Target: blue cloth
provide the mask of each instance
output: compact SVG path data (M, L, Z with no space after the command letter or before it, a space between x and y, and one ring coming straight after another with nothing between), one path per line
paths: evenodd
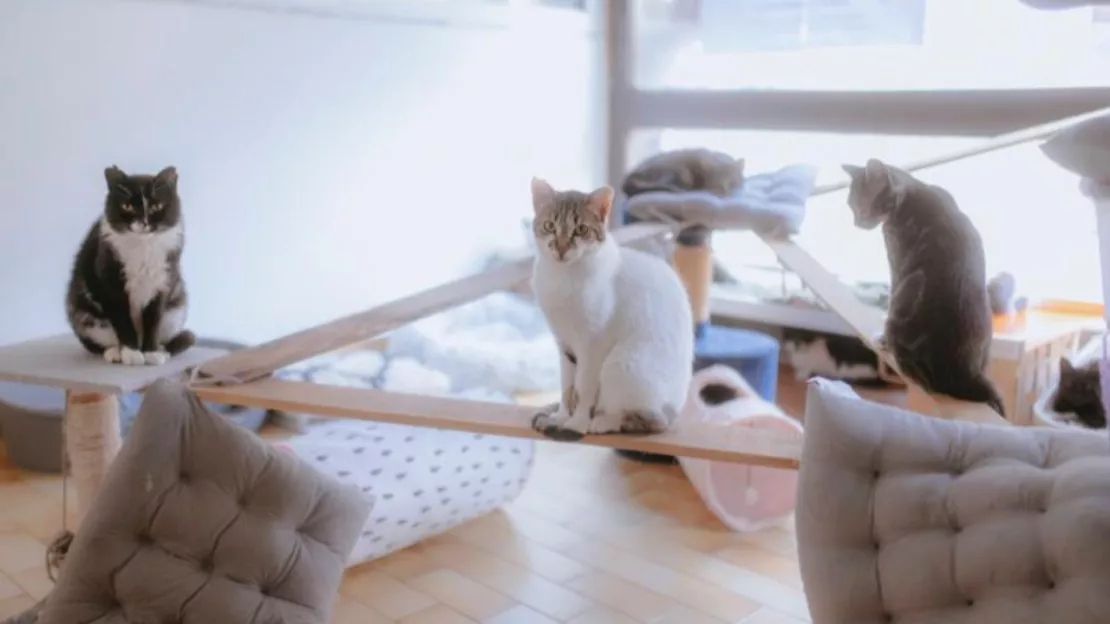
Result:
M747 380L763 399L774 403L776 397L779 350L779 342L774 338L762 332L714 325L709 325L697 338L695 344L695 371L716 364L723 364L735 369Z
M782 237L799 233L805 214L806 202L815 185L818 171L814 165L796 164L784 167L776 171L746 177L741 187L728 197L720 197L705 191L673 192L665 191L650 191L625 198L620 207L622 220L625 224L641 220L631 214L648 215L659 212L681 220L688 219L701 222L701 217L713 218L713 224L722 229L750 229L758 232Z

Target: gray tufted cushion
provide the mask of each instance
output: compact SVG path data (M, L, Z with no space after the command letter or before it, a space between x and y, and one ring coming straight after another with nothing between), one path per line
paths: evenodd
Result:
M370 502L357 491L319 473L293 455L274 448L204 408L203 404L179 382L161 381L148 390L132 430L76 536L55 589L46 606L39 624L161 623L323 624L327 621L342 574L344 561L369 513Z
M812 383L807 396L806 427L796 518L801 570L814 624L1104 624L1110 621L1110 450L1105 434L1050 428L1015 428L944 421L842 395L836 384Z

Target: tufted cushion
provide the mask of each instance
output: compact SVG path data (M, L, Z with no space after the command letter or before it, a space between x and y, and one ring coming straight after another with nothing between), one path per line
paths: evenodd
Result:
M188 389L176 382L160 381L148 390L131 432L75 538L56 587L39 624L162 623L244 623L323 624L327 621L347 557L369 512L370 503L359 492L322 475L291 454L273 448L207 409Z
M861 400L833 382L814 382L807 393L806 426L796 519L801 569L814 624L1104 624L1110 621L1110 452L1105 435L1075 430L1006 427L944 421Z

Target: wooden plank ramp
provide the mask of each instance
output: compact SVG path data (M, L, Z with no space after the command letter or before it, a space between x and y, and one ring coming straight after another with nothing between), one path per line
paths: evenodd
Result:
M360 342L369 340L424 318L473 301L497 291L503 290L529 279L534 259L530 256L497 268L470 276L379 305L373 308L279 338L263 344L233 352L205 363L200 368L201 376L218 379L235 378L242 382L260 379L283 367ZM643 223L619 228L610 232L621 245L631 245L672 232L677 228L677 224L657 224Z
M548 440L529 426L537 408L515 404L485 402L268 378L245 384L229 386L194 385L193 391L204 400L227 404L374 421L503 436ZM733 462L776 468L796 469L799 465L802 445L800 438L784 432L758 430L753 428L690 424L669 432L647 436L603 435L588 436L575 443L676 456Z

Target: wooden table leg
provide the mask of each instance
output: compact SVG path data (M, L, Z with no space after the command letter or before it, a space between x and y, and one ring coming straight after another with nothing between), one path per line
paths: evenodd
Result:
M94 499L109 468L121 446L120 423L118 397L110 394L86 393L70 390L67 394L65 423L66 449L70 466L71 481L76 487L78 506L77 514L79 518L83 516Z

